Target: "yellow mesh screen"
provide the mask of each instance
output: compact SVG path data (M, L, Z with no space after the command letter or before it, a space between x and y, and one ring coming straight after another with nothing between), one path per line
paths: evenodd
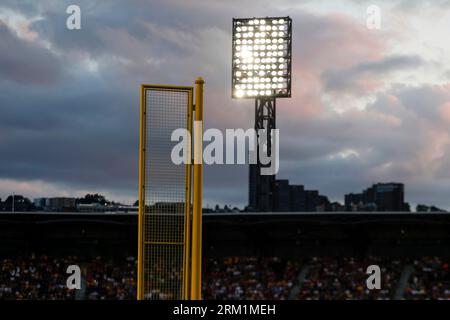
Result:
M183 299L185 263L184 257L186 245L185 236L185 225L186 221L185 206L187 188L186 181L189 167L184 165L174 165L171 159L172 148L177 142L171 142L171 135L174 130L181 128L189 128L188 123L191 110L192 88L158 88L144 88L144 146L143 181L144 187L143 198L142 240L143 246L142 255L142 282L144 299Z

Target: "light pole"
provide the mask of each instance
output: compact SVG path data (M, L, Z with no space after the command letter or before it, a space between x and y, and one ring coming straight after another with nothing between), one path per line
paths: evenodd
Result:
M255 99L255 121L254 128L258 134L262 128L267 136L267 155L271 157L272 147L272 130L276 128L276 98L291 98L291 72L292 42L292 21L290 17L266 17L264 18L245 18L233 19L232 54L232 97L239 99ZM275 175L261 175L261 168L272 164L263 165L260 160L259 151L260 146L258 142L257 157L257 164L250 164L249 177L249 206L258 211L273 211L273 196L275 181Z

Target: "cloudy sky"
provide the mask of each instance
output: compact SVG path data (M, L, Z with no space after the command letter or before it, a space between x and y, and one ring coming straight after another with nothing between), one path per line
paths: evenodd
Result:
M18 1L2 0L0 4L0 199L14 192L28 197L81 195L90 192L100 192L113 199L130 203L137 199L139 99L139 83L191 84L198 75L205 77L205 126L217 128L249 128L253 126L253 102L249 100L238 101L230 99L231 17L290 16L293 20L293 97L277 102L277 124L280 129L280 171L278 176L320 191L334 200L342 200L345 193L359 191L373 183L395 181L406 183L406 199L414 204L425 203L450 208L450 41L450 1L352 1L236 0L218 1L170 0L130 1L108 0L99 1L63 0ZM205 169L205 204L228 204L242 206L247 203L247 166L210 166ZM71 31L66 28L66 7L71 4L80 5L82 13L82 30ZM366 25L368 5L378 5L381 10L381 30L369 30Z

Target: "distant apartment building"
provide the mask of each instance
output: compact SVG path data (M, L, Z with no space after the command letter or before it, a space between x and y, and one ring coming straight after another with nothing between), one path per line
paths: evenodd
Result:
M89 204L77 204L77 211L82 212L104 212L108 211L108 207L99 203L91 203Z
M77 204L77 211L87 213L89 212L94 213L104 212L125 213L137 213L138 211L138 206L132 206L117 204L107 204L95 203L91 203L89 204Z
M400 183L378 183L358 194L349 194L345 195L345 206L348 211L409 211L409 206L404 200L404 184Z
M47 198L46 201L45 209L48 211L74 211L76 207L76 200L75 198L63 197L57 197L53 198Z
M288 180L275 180L274 188L273 207L273 212L307 212L326 211L330 211L331 209L330 203L327 197L319 194L319 191L315 190L305 190L304 186L300 185L290 185Z

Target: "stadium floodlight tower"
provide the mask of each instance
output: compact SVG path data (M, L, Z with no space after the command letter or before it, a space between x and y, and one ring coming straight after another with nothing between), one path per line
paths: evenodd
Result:
M245 18L233 19L232 46L232 97L238 99L255 99L255 131L265 129L267 145L267 155L271 156L272 148L271 131L276 128L276 98L291 98L291 65L292 43L292 21L290 17L266 17L264 18ZM258 144L258 157L257 164L250 165L249 180L249 207L257 211L272 211L275 176L261 176L261 169L264 165L260 161Z

